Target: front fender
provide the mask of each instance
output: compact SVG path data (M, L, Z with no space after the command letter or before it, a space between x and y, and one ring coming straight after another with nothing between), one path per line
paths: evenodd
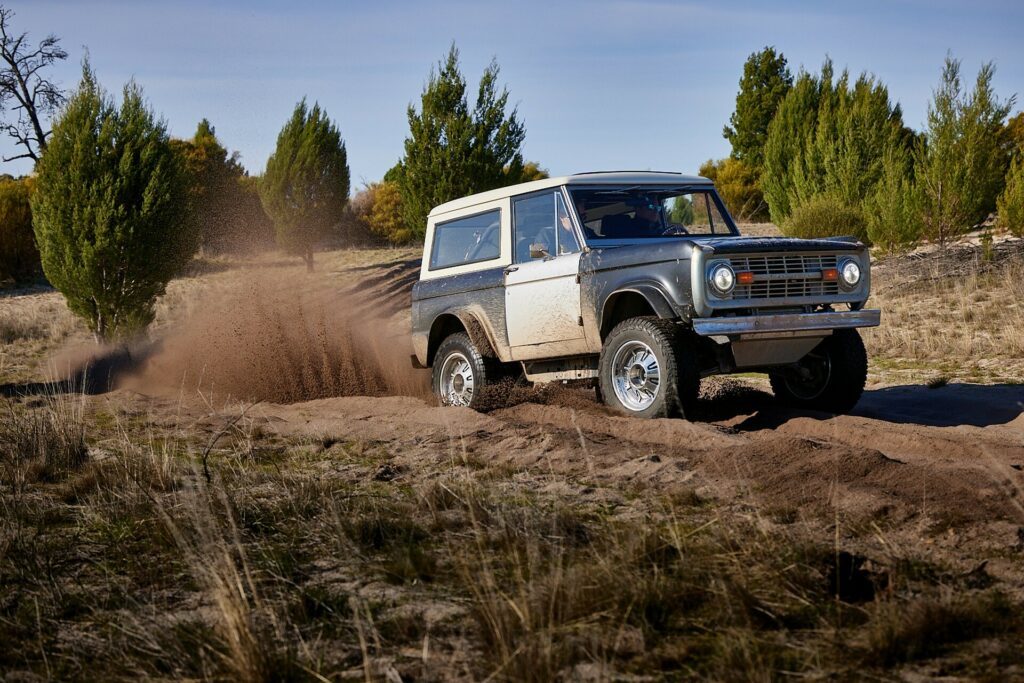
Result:
M620 301L622 296L629 296L640 297L657 316L664 319L674 319L680 317L680 313L670 302L670 298L658 282L633 282L608 292L603 296L597 311L596 329L601 338L608 331L606 322Z

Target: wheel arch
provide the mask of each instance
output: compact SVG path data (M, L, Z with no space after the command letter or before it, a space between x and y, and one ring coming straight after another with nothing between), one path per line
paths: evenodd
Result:
M679 317L669 303L667 297L656 287L652 285L635 285L618 289L606 298L601 309L601 315L599 323L600 338L602 342L616 325L629 318L643 316L654 316L664 319L673 319Z
M493 358L497 357L494 346L485 328L475 316L467 312L459 311L457 312L447 312L437 316L433 322L428 335L427 356L427 366L432 366L438 349L445 338L460 331L467 334L482 356Z

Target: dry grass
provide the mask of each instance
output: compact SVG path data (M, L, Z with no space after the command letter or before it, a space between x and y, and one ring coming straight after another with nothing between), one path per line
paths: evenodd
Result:
M915 257L895 257L884 260L874 268L872 306L883 310L882 327L864 333L869 355L879 366L896 368L928 366L945 374L948 379L1000 381L1018 381L1022 375L1024 352L1024 247L1019 243L1012 243L986 261L983 248L961 247L946 253L939 252Z
M880 679L951 672L960 677L998 680L1024 667L1023 604L983 571L958 572L932 559L927 538L920 545L882 540L868 558L850 535L758 508L747 500L713 503L684 486L646 492L639 482L519 470L485 451L465 453L454 437L410 472L395 463L412 442L406 434L387 441L364 441L345 434L282 438L250 417L243 406L189 413L169 403L45 396L0 401L0 677L111 680L591 680L680 678L689 680ZM961 365L983 353L1008 364L1020 355L1021 261L1014 256L946 278L942 261L887 260L878 268L876 303L886 311L886 326L868 336L872 354L883 362L928 365L955 355ZM51 328L30 326L3 348L6 378L40 379L40 351L87 335L64 311ZM187 314L203 292L234 286L245 263L215 264L173 284L158 313L158 329ZM412 252L340 252L320 257L318 267L342 286L360 276L349 268ZM2 300L0 315L7 315L27 302ZM31 294L45 311L55 294ZM963 376L954 368L941 370L944 380ZM278 267L302 269L288 259Z
M1004 666L1024 664L1016 645L1024 636L1018 606L987 583L923 561L906 548L866 560L818 541L804 526L768 524L748 509L714 505L688 491L642 497L618 509L546 492L499 465L440 458L409 477L389 464L395 444L279 438L228 412L209 440L184 423L159 428L131 413L99 414L78 409L73 399L55 398L32 404L6 402L0 421L3 444L24 444L33 461L65 463L50 476L0 481L0 670L61 678L173 678L252 681L361 679L366 680L552 680L677 671L683 677L712 680L773 680L783 671L818 677L852 677L866 666L877 675L906 662L943 660L974 672L994 646ZM68 463L58 453L87 433L91 457Z
M82 401L60 396L48 395L40 399L42 409L27 409L7 401L2 408L6 413L0 420L0 485L10 486L13 491L22 493L28 485L41 481L58 481L81 469L88 459L88 452L85 439L85 425L82 413Z

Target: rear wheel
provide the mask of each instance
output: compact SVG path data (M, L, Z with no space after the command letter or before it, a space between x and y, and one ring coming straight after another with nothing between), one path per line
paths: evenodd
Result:
M647 418L684 416L695 404L699 388L699 377L695 369L692 354L684 342L682 332L677 324L654 317L638 317L626 320L614 328L605 341L600 358L599 369L598 396L608 405L622 414Z
M770 374L771 386L776 397L787 404L795 407L839 414L846 413L853 409L863 392L867 375L867 354L859 333L854 329L842 329L836 331L795 364Z
M482 356L466 333L457 333L449 336L440 345L434 360L432 374L432 389L442 405L453 406L478 407L481 390L499 379L499 368L496 362Z

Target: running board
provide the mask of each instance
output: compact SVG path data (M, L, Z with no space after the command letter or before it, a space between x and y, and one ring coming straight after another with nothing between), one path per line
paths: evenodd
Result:
M598 378L598 356L582 356L550 360L530 361L521 361L526 379L535 383L589 379Z

